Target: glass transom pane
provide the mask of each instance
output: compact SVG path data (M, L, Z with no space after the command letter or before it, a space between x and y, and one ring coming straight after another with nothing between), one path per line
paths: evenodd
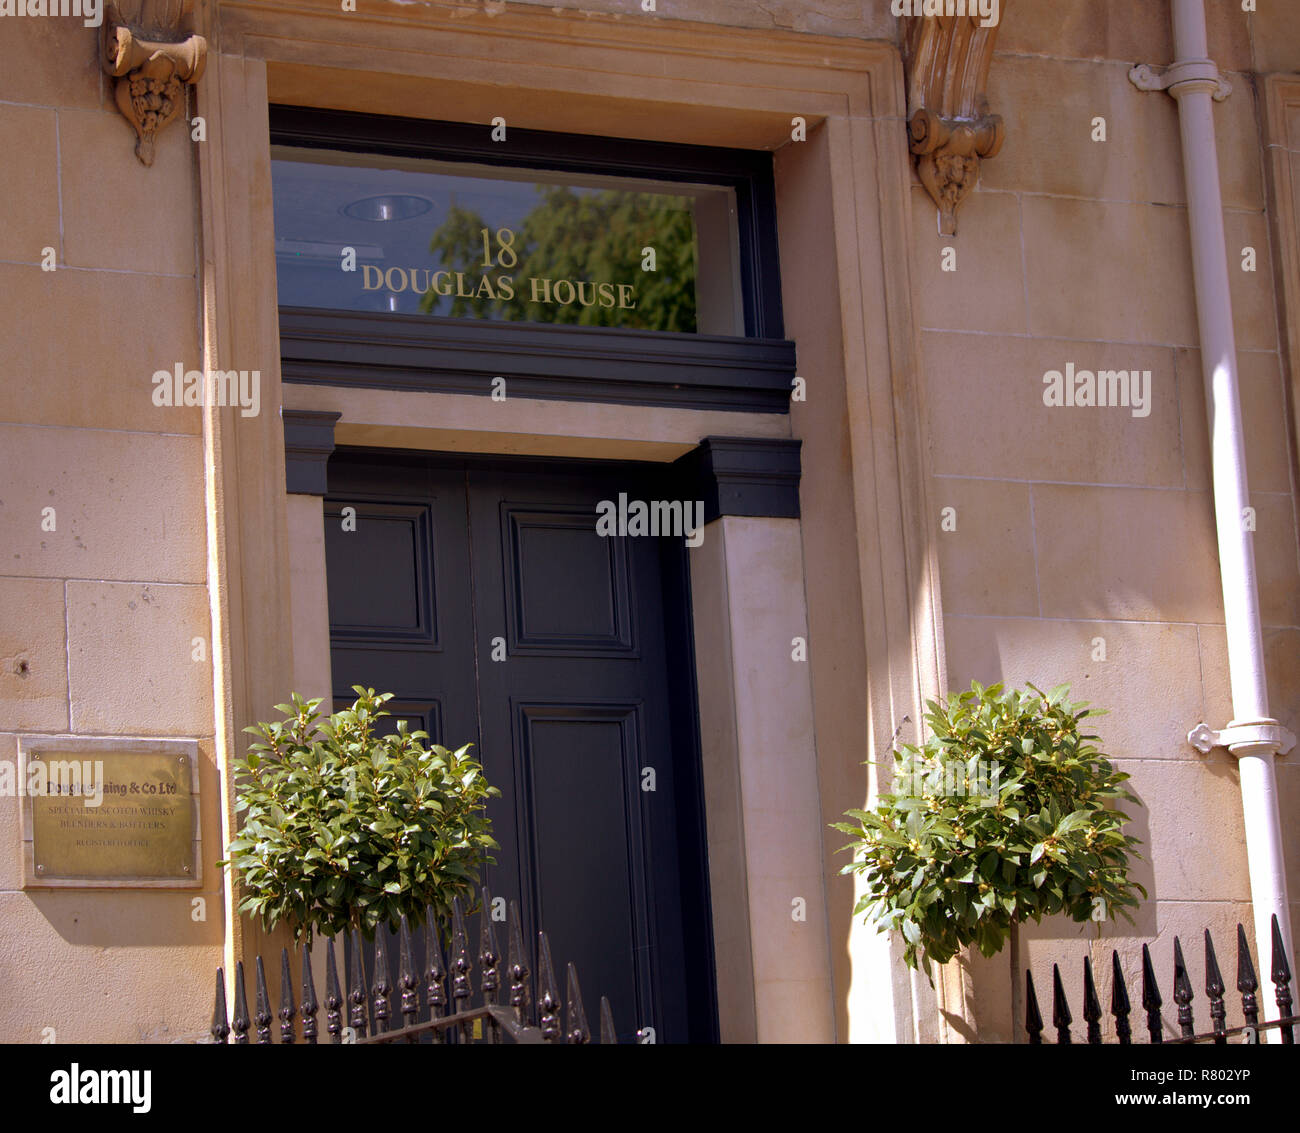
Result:
M720 335L743 334L735 198L732 188L535 171L275 146L273 175L279 303L287 306Z

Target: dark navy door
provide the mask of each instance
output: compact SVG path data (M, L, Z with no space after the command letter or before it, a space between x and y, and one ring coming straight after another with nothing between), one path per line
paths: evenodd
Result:
M640 1028L654 1028L656 1041L712 1041L716 1032L685 550L681 537L607 537L597 533L597 506L601 500L678 498L660 470L641 465L480 462L473 459L341 450L331 460L325 514L335 704L351 703L353 683L396 693L388 708L449 748L471 741L489 779L503 794L489 809L500 850L485 877L492 894L518 901L526 940L546 929L557 965L575 962L593 1023L599 996L608 996L623 1040Z

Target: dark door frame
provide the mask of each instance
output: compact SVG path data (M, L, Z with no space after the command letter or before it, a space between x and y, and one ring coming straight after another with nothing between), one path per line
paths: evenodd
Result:
M678 893L685 951L680 971L660 973L660 977L685 981L689 1042L717 1043L719 1026L703 773L688 553L681 539L655 539L659 562L667 668L663 675L667 687L672 751L687 753L672 777ZM660 498L679 498L694 486L687 466L657 463L517 457L342 446L328 456L374 460L390 467L420 469L525 472L534 477L567 473L608 473L613 482L629 476L644 484L653 482ZM375 508L391 506L383 491L362 491L356 498ZM639 873L649 873L652 863L645 858L645 832L637 833L642 855ZM328 464L324 474L329 497L345 498L328 485ZM521 787L515 782L516 805L522 805ZM507 727L517 733L519 721L512 719ZM331 649L337 634L331 625ZM661 1017L656 995L655 1019ZM338 643L345 644L349 636L344 632ZM518 852L527 852L521 841Z
M725 516L798 518L801 465L799 440L705 437L699 446L672 464L658 464L678 498L704 500L706 524ZM335 448L335 428L342 415L332 411L284 409L283 416L287 492L324 498L327 491L327 463ZM703 789L701 783L696 828L703 838L706 867L695 899L704 901L708 947L706 962L701 965L709 990L701 1001L707 1003L715 1040L718 1032L716 961L712 929L712 911ZM689 667L669 676L688 684L683 694L689 701L690 744L696 756L696 766L702 776L703 758L698 710L698 660L695 654L693 628L685 628ZM688 620L692 622L688 560L683 554L680 572L665 572L665 586L678 586L686 597ZM527 459L472 454L450 454L449 458L461 462L531 462ZM382 454L416 451L377 447L364 450ZM573 466L576 460L559 461Z

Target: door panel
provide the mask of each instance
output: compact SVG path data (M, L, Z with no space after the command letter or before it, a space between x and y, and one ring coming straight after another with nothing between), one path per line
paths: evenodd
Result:
M632 465L495 464L426 456L378 456L343 450L330 460L326 523L335 696L350 704L353 682L397 693L389 707L452 748L470 741L501 798L489 804L499 863L484 873L491 894L519 902L526 942L546 928L562 984L566 961L576 965L593 1023L600 995L609 996L621 1038L629 1042L639 1027L654 1027L657 1041L709 1041L716 1036L687 602L682 540L602 537L596 533L597 503L625 490L631 498L653 499L666 491L652 470ZM343 507L356 508L357 531L342 531Z
M393 642L404 639L437 645L436 610L433 599L436 578L431 566L431 508L426 505L395 505L361 501L355 505L356 530L344 530L343 521L327 526L327 556L340 568L337 583L329 593L331 634L340 638ZM374 564L383 564L381 578L374 578ZM344 543L351 545L342 553Z
M556 507L547 509L507 506L503 512L503 539L507 573L504 581L511 653L550 656L576 656L633 655L627 552L624 540L605 539L596 533L592 512Z
M484 665L479 675L485 757L493 760L489 781L514 780L516 797L501 808L503 822L510 821L516 852L502 857L495 884L520 900L525 929L532 934L539 928L574 939L587 964L620 971L619 988L634 988L635 1000L624 1006L608 993L621 1032L652 1026L658 1038L685 1034L687 1006L679 989L684 961L675 835L672 829L673 759L645 759L645 752L672 752L659 539L604 538L596 533L597 504L626 490L635 499L652 489L645 474L614 466L597 474L564 470L542 477L526 471L486 470L470 480L470 525L476 553L476 619L485 637L513 628L520 644L505 663ZM586 869L557 877L546 868L564 836L578 844L597 828L603 838ZM555 796L533 797L529 774L568 784L568 835L555 824ZM648 765L655 773L655 792L641 791L641 775ZM621 904L609 905L607 894L619 886L627 895ZM555 925L551 914L562 907L571 919ZM618 727L595 724L613 711ZM536 809L539 800L553 807L549 817ZM551 724L542 724L542 705L549 706ZM561 746L562 735L574 745L567 753Z
M630 1038L641 1002L650 994L649 972L637 970L648 935L638 859L636 706L565 706L520 704L522 790L520 812L526 829L528 897L536 924L548 927L554 955L574 962L580 977L593 991L609 997L615 1017Z
M403 712L413 728L428 730L432 742L456 745L477 740L474 642L464 470L432 467L426 461L397 457L332 461L329 470L330 495L324 502L333 689L336 706L352 703L354 683L396 694L388 710ZM354 509L355 530L344 529L344 507Z

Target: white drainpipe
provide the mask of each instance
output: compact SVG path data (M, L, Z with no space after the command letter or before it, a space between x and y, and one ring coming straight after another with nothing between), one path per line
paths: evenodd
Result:
M1271 917L1276 914L1291 963L1295 967L1274 762L1276 753L1289 751L1296 739L1269 714L1251 522L1247 522L1249 499L1225 234L1212 103L1230 94L1208 52L1204 0L1172 0L1176 63L1162 70L1144 65L1133 69L1129 78L1144 91L1166 89L1178 102L1192 247L1194 280L1212 452L1213 488L1234 717L1225 730L1215 732L1203 723L1189 734L1189 741L1204 752L1223 745L1238 759L1254 919L1257 968L1262 981L1259 997L1266 1020L1279 1017L1268 978L1271 949Z

